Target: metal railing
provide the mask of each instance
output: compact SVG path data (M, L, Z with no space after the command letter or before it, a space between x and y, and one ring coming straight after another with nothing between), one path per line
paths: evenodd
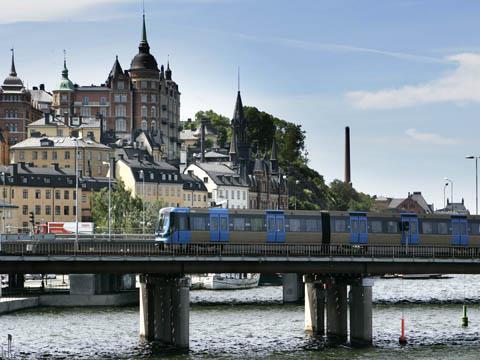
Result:
M319 257L363 258L380 259L390 258L447 259L480 259L480 248L472 247L416 246L358 245L287 244L158 244L143 238L128 238L132 241L124 241L129 235L122 235L114 241L108 242L101 237L89 235L81 238L77 245L73 240L67 239L52 241L3 241L0 256L72 256L139 257L164 256L173 257L179 256L186 257L258 257L262 258L275 257L287 257L291 258L306 257L310 258Z

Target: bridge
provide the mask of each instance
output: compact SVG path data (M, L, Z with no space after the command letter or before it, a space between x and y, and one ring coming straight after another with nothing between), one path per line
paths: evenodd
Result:
M77 242L70 238L53 241L5 241L1 243L0 262L0 273L131 273L140 274L140 335L151 340L157 340L181 348L188 348L189 338L189 279L183 276L190 273L230 272L293 273L303 275L305 286L305 329L315 335L322 335L341 343L346 342L348 337L347 324L350 319L350 344L355 345L369 345L372 340L372 276L388 273L461 273L480 274L480 249L475 247L352 245L292 244L179 244L159 246L149 238L140 236L116 237L111 241L97 236L83 237ZM296 282L285 286L296 287ZM350 285L350 294L346 292Z

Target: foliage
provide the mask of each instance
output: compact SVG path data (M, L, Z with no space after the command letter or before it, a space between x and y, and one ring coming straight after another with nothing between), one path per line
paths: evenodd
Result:
M353 211L369 211L372 207L374 202L373 198L366 194L356 191L350 183L346 183L340 180L336 179L330 184L330 189L332 193L333 203L331 207L332 209L346 211L348 210Z
M145 205L145 233L153 233L158 215L158 211L162 206L161 202L150 203L148 202L143 202L141 198L137 197L132 197L130 190L126 189L122 181L117 180L116 184L112 186L111 199L111 221L112 233L141 233L143 229L143 213ZM92 195L91 201L92 217L97 229L108 231L108 189L103 189Z
M217 134L217 142L220 147L225 147L229 139L231 133L230 128L230 121L228 117L218 114L212 110L206 111L198 111L195 115L195 125L198 129L200 126L200 122L202 118L209 118L210 122L209 128L213 129Z

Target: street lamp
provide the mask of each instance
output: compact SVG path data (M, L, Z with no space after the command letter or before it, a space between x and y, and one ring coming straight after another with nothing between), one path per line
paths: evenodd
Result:
M476 156L473 156L473 155L471 156L467 156L464 158L469 159L475 159L475 177L476 181L475 185L476 203L476 215L478 215L478 158L480 157Z
M300 182L301 181L297 180L296 179L294 189L295 197L294 210L297 210L297 186Z
M279 172L278 179L278 193L277 206L277 210L280 210L280 204L281 194L281 190L282 178L285 182L287 178L287 176L285 175L281 176Z
M108 165L109 169L108 186L108 233L109 241L111 241L111 185L112 173L111 158L109 162L103 162L104 165Z
M3 186L2 193L3 202L2 203L2 217L3 221L2 228L2 233L4 234L6 233L5 224L5 211L6 193L6 189L5 172L2 172L1 174ZM1 244L0 246L0 251L1 249Z
M139 172L139 176L142 180L142 220L143 218L142 225L142 233L145 234L145 176L144 171L141 169Z
M454 184L452 180L448 178L445 177L444 180L450 182L451 186L451 198L452 212L454 212L454 207L453 190Z
M78 228L79 230L78 221L78 215L79 211L78 204L78 191L79 183L78 168L79 156L78 158L79 153L78 148L78 138L74 136L75 144L75 225L75 249L79 250L78 249Z
M449 182L445 183L443 188L444 200L444 212L446 209L446 187L450 184L448 183Z

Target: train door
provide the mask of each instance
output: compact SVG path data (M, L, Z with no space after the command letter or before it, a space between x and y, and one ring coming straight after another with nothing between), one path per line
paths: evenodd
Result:
M469 240L468 237L467 225L468 225L466 217L462 217L452 216L452 244L455 245L464 245L464 246L468 245Z
M418 219L416 215L412 215L401 215L400 227L402 235L401 243L404 245L414 245L418 244L419 240Z
M368 244L367 219L366 214L362 213L350 213L350 228L351 234L350 239L352 244Z
M191 235L189 219L189 209L177 209L176 216L176 237L175 242L182 244L189 243L191 239Z
M285 226L284 215L283 211L266 211L267 237L267 242L276 242L280 243L285 241Z
M227 242L229 239L229 226L228 209L210 209L210 229L211 241L218 242Z

